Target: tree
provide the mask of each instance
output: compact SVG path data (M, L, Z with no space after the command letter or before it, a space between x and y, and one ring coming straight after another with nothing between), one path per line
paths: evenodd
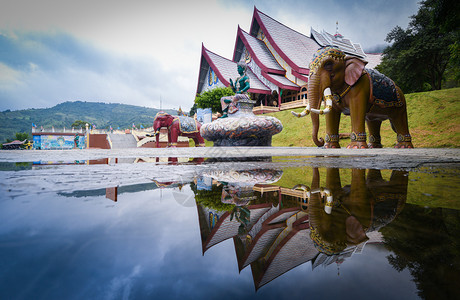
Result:
M91 124L90 122L86 122L81 120L77 120L72 123L71 127L76 128L85 128L87 123L90 124Z
M194 103L190 110L189 115L191 117L193 117L197 111L197 105L198 104Z
M31 139L28 133L22 132L17 132L15 135L15 139L20 141L29 140Z
M406 31L398 26L392 29L386 37L386 41L392 44L384 50L382 62L377 68L378 70L392 78L406 93L429 90L437 90L441 89L445 71L449 64L456 63L451 58L453 52L452 48L459 36L458 28L449 24L454 24L454 22L445 22L445 11L440 9L440 2L443 6L451 0L426 0L422 2L416 15L411 16L411 20Z
M224 88L215 88L211 90L203 92L202 94L196 96L195 102L198 108L211 108L214 113L218 112L222 113L222 109L221 105L220 100L222 97L234 95L234 93L230 87L226 87Z

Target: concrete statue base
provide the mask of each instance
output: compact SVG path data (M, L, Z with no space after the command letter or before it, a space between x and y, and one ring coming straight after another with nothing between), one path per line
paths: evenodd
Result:
M209 141L213 141L215 146L271 146L272 136L282 131L283 125L277 118L268 116L257 116L253 114L252 109L255 101L243 99L238 101L237 105L238 111L233 114L229 114L228 117L218 119L210 123L203 124L200 131L202 137Z

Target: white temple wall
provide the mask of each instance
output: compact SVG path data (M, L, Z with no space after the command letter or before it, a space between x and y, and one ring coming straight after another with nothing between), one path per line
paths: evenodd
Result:
M306 82L296 77L292 74L292 69L284 59L278 54L270 43L261 29L259 29L259 31L257 35L257 38L263 41L266 45L274 57L281 66L283 68L286 70L286 78L290 80L300 86L304 85L307 83Z
M214 71L211 67L209 67L206 74L206 82L204 83L201 91L199 91L200 94L206 91L209 91L217 87L221 87L224 88L226 87L218 78Z
M278 91L278 86L274 84L269 81L262 75L262 71L260 67L256 64L245 47L243 47L243 51L244 55L241 56L240 62L245 62L247 65L258 79L264 84L268 87L269 87L271 91Z

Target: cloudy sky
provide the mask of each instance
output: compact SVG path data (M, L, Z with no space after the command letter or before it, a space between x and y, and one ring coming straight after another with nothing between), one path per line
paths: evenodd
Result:
M193 104L196 91L202 42L211 51L231 59L238 25L249 32L254 6L269 16L308 36L311 28L335 33L336 21L339 21L339 33L361 44L367 51L383 44L388 32L397 25L406 28L411 15L416 14L419 0L296 0L276 1L212 0L208 1L176 0L161 1L147 0L120 1L116 0L0 0L0 111L21 109L50 107L65 101L84 101L121 103L152 107L175 108L182 107L187 112Z

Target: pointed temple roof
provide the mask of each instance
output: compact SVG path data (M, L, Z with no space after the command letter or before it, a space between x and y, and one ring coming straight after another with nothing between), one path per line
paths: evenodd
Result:
M311 28L311 34L312 38L316 40L320 46L325 47L323 46L331 45L337 47L343 51L347 54L354 55L365 59L366 55L361 48L360 44L355 44L351 42L351 40L344 38L340 35L332 35L324 31L320 33Z
M207 70L210 66L217 76L220 81L226 86L230 86L229 80L230 78L234 79L239 76L237 69L237 63L227 59L212 52L205 48L203 43L202 48L202 54L200 66L200 72L198 86L198 91L201 91L203 86L206 81ZM257 78L251 70L247 67L247 74L250 80L250 87L249 92L266 94L270 94L271 90Z
M286 71L276 60L264 42L256 37L252 36L243 30L238 26L237 38L241 39L242 43L238 43L235 45L235 49L233 59L235 61L239 61L241 57L245 53L242 53L243 49L243 44L250 53L251 57L257 62L257 64L264 72L285 75Z
M242 55L246 55L245 59L249 61L253 59L260 70L261 71L258 78L262 80L267 80L273 84L283 89L300 90L298 85L286 78L286 71L277 61L266 45L263 41L247 33L238 26L237 41L235 48L233 61L240 61ZM243 53L245 48L248 53Z
M300 86L308 82L309 65L314 54L320 47L328 45L336 46L348 54L360 57L368 61L367 68L373 68L381 62L381 54L365 54L360 44L355 43L338 33L332 35L324 31L320 33L311 28L310 36L305 35L290 28L268 16L255 7L249 34L238 26L236 42L232 61L222 57L202 47L202 54L197 92L202 92L209 67L213 71L223 85L229 86L229 79L238 77L236 62L243 60L247 62L254 62L247 72L251 82L251 87L249 91L254 93L269 94L277 87L283 89L300 90Z
M256 37L260 28L267 39L280 56L297 72L303 74L308 74L309 64L314 54L318 48L318 44L309 37L294 30L275 20L254 8L254 13L250 33Z

